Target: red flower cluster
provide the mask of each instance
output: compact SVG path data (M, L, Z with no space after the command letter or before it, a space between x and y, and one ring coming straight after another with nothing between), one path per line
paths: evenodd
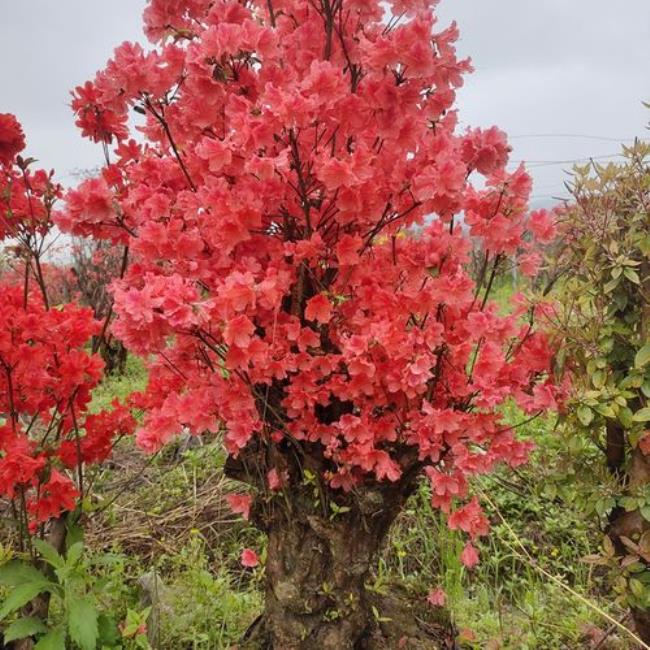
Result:
M428 466L436 505L446 508L467 496L467 475L488 472L497 462L522 463L529 448L502 421L498 407L512 397L530 413L553 406L558 392L549 379L551 353L544 338L532 329L524 303L506 317L487 299L485 288L501 267L531 253L535 233L548 237L545 218L526 219L531 180L523 168L507 172L509 145L499 129L459 131L453 104L470 62L455 57L456 28L438 29L431 0L350 0L330 26L314 4L302 0L254 1L151 0L145 12L145 30L158 47L148 52L130 42L120 46L106 68L78 92L74 107L83 130L91 139L117 142L116 161L99 179L87 181L69 195L68 210L58 223L69 230L127 242L136 260L114 290L118 320L113 331L133 350L153 358L150 387L143 399L149 413L137 438L143 449L156 450L185 426L196 434L225 424L227 451L237 456L254 443L285 450L304 445L318 450L330 486L347 490L363 482L400 480L405 471ZM483 282L478 288L467 274L469 235L481 239L486 252ZM485 521L473 501L452 520L473 537L485 533ZM144 113L145 147L128 140L127 111ZM275 469L281 490L301 478L269 465L260 475ZM385 25L384 4L404 19Z
M52 181L53 173L47 173L43 170L31 171L28 166L24 163L19 167L9 162L3 161L0 156L0 240L8 238L19 239L27 235L37 234L41 235L47 232L52 224L50 218L51 208L54 203L61 195L61 187Z
M0 162L0 238L11 238L22 263L21 278L16 278L16 271L0 281L0 496L17 500L17 509L29 517L30 530L65 511L75 509L80 492L83 465L100 462L108 456L116 436L133 433L135 422L126 408L116 404L112 411L91 415L86 414L92 391L102 377L103 363L98 355L91 354L85 349L92 336L98 334L102 325L93 318L92 310L69 303L55 308L49 307L47 282L53 276L38 256L37 237L45 237L51 226L52 207L61 190L51 180L52 175L42 171L30 172L28 163L14 160L19 144L5 147L5 143L19 140L5 135L6 125L10 125L15 134L23 134L14 116L0 116L0 146L7 155ZM77 470L76 482L69 470Z
M86 414L92 390L101 379L103 364L98 355L91 355L83 349L92 335L99 332L99 323L93 320L90 310L69 304L60 309L46 310L38 295L30 295L25 305L21 287L0 284L0 415L0 495L12 499L18 497L24 499L34 526L75 507L78 488L64 468L77 469L79 465L101 462L110 454L116 436L132 434L136 423L125 406L116 405L113 410L91 415Z

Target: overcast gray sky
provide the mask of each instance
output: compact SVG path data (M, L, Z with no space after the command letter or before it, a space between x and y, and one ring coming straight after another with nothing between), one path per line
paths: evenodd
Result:
M650 0L442 0L438 11L442 25L456 19L461 29L460 53L472 57L476 70L467 80L459 101L462 124L489 126L496 123L513 138L514 160L528 160L535 179L534 204L549 203L552 196L563 195L564 170L571 166L560 161L617 154L620 140L650 135L646 128L650 113L640 102L650 100ZM70 89L93 76L111 54L113 47L125 40L141 40L140 17L145 0L0 0L0 112L15 112L26 128L29 151L46 167L56 167L63 182L73 183L73 171L101 165L101 149L80 138L68 106Z

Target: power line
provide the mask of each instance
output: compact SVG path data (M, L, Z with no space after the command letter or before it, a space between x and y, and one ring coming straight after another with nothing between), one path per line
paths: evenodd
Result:
M584 134L558 133L551 133L547 134L529 134L509 136L509 139L545 138L567 138L584 139L613 142L619 142L631 141L635 139L634 137L622 138L617 138Z
M582 158L559 160L513 160L509 161L509 164L519 164L523 163L532 168L555 165L566 164L574 164L584 162L590 162L596 160L600 160L620 157L624 154L617 153L607 155L593 156Z

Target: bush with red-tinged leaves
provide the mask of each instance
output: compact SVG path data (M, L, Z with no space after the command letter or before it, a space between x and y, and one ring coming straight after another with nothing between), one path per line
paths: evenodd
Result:
M506 316L488 299L495 275L523 257L529 271L536 234L549 238L543 217L526 218L531 179L522 166L508 172L509 145L499 129L460 131L453 102L471 63L456 57L457 28L438 26L431 0L327 2L333 14L301 0L239 2L198 0L150 1L145 12L145 31L156 46L150 51L132 43L123 43L96 78L73 92L78 123L89 138L116 146L114 163L68 195L68 208L58 224L72 232L129 244L136 259L122 280L115 282L116 333L131 350L152 359L150 385L140 403L148 412L136 439L144 450L153 451L170 441L182 426L197 434L223 426L230 460L254 466L247 479L263 494L276 489L289 498L305 481L304 467L314 467L333 501L375 485L407 490L414 476L426 469L433 487L435 505L455 514L450 522L473 538L488 532L477 502L468 500L467 476L489 472L498 463L521 464L529 449L502 420L499 407L513 397L529 415L555 407L559 392L550 379L551 348L533 326L535 307L520 300ZM480 239L486 254L478 285L468 276L469 236ZM144 145L130 137L128 116L131 109L144 115ZM477 559L470 545L463 554L468 566ZM387 6L402 19L383 22Z
M7 152L0 161L0 237L9 239L23 261L21 278L17 269L0 283L0 497L13 500L21 517L19 529L26 520L32 533L48 521L76 508L83 488L82 479L84 465L102 462L111 452L116 436L133 433L135 421L126 407L116 404L114 409L94 415L87 415L92 390L102 378L103 361L86 350L88 342L102 328L89 309L70 303L53 307L52 279L60 270L43 262L39 255L40 243L52 227L52 209L61 189L52 182L52 174L28 169L32 161L17 157L24 143L21 129L13 116L0 115L0 152Z

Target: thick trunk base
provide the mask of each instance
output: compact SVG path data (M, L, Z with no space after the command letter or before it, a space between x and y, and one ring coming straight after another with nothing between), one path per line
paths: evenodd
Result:
M294 461L295 451L281 454L274 447L270 458L260 459L263 450L249 450L249 466L241 458L228 460L225 469L228 476L255 485L259 491L251 509L251 521L268 536L266 568L265 610L238 647L245 650L362 650L440 649L454 647L452 627L442 611L429 606L424 599L404 598L404 592L373 589L371 571L393 522L416 487L420 468L417 458L404 456L400 465L410 467L398 481L362 484L347 492L332 489L322 478L328 468L319 451L314 456L302 455L300 463ZM278 494L270 493L249 467L274 466L287 478L285 488Z
M288 503L270 503L264 510L255 508L254 518L268 534L266 572L265 611L250 631L241 648L283 650L348 650L437 649L454 647L452 627L444 611L430 606L424 600L411 597L402 589L373 589L371 571L392 523L403 505L406 495L389 487L382 489L367 489L357 492L354 503L344 512L336 512L331 517L315 510L313 493L297 495Z
M373 613L364 633L352 647L356 650L454 650L459 647L456 642L457 631L451 621L447 610L440 608L433 608L425 602L419 602L403 588L398 585L391 585L389 593L385 595L370 593L367 601L379 614L381 620L376 620ZM239 650L276 650L277 646L273 645L264 614L255 621L238 646ZM313 650L320 647L306 640L298 647Z

